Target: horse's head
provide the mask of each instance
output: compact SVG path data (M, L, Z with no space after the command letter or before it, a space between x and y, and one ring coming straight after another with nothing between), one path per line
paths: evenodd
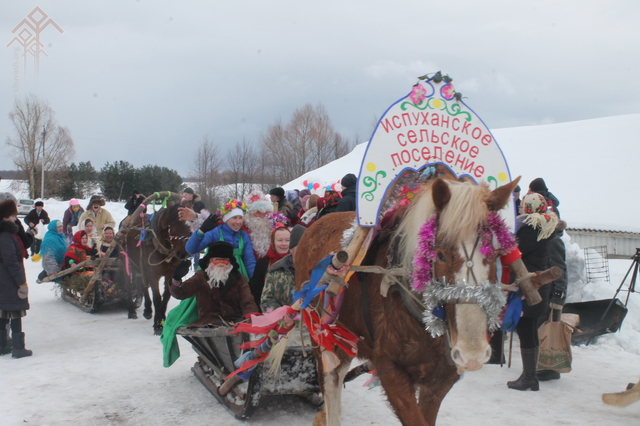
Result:
M166 243L173 250L174 250L179 258L184 259L190 257L185 248L185 246L187 241L191 235L191 231L189 226L185 222L180 220L178 214L179 203L174 202L170 202L167 208L163 209L158 221L158 229L160 239Z
M499 210L509 201L518 179L491 192L486 185L439 178L427 185L407 212L397 231L401 249L403 266L412 272L414 290L422 292L426 307L425 324L433 336L440 335L430 328L443 327L441 321L432 314L432 308L443 304L446 312L445 321L451 349L451 357L460 371L478 370L490 358L491 352L486 333L495 323L498 312L504 301L497 278L496 261L500 251L490 224L497 216L491 213Z

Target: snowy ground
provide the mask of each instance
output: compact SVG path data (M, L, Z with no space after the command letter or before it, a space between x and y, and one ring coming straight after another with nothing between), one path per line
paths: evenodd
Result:
M34 351L34 356L16 360L7 355L0 357L0 426L35 425L233 425L245 423L233 418L208 392L189 371L196 358L188 343L180 341L182 356L171 368L163 369L161 345L158 338L153 335L151 322L143 319L129 320L124 310L88 314L61 300L51 284L34 284L41 265L28 260L26 265L31 292L30 296L31 308L23 323L28 348ZM478 372L466 373L445 399L438 418L441 425L574 425L597 424L637 425L640 419L640 402L623 409L606 406L600 400L602 392L622 391L628 382L637 382L640 377L640 295L632 294L627 317L619 333L604 336L588 347L573 347L574 370L558 381L542 383L540 392L519 392L508 389L505 383L519 376L521 364L515 341L512 368L488 365ZM361 377L348 385L343 394L343 423L351 425L399 425L380 389L368 390L362 386L367 377ZM317 411L296 399L277 399L265 402L248 422L257 425L277 425L310 424ZM611 283L603 282L580 284L574 293L586 300L612 297L630 265L631 260L611 260ZM45 207L52 219L61 218L67 203L46 200ZM106 207L118 222L125 214L122 204L108 203Z

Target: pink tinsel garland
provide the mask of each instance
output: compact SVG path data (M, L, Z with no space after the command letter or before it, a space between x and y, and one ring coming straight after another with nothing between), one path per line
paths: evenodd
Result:
M435 242L437 230L437 219L435 214L428 221L424 223L419 232L419 241L418 246L414 254L412 278L412 288L417 291L422 291L432 279L432 268L433 262L436 258L435 246ZM486 258L492 258L496 253L493 243L493 237L495 236L498 246L498 250L503 253L508 253L517 247L516 239L510 234L509 230L501 216L496 212L490 212L487 218L487 225L483 226L481 230L481 242L480 253Z
M419 232L419 239L418 246L414 254L412 278L412 288L417 291L422 291L431 280L432 268L432 264L436 257L435 249L434 251L437 226L437 218L434 214L429 220L424 223Z

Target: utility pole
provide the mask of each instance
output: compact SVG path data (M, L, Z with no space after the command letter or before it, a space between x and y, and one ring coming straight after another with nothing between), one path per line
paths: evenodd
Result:
M41 199L44 200L44 193L45 171L45 139L46 129L44 124L43 123L42 138L42 167L41 188Z

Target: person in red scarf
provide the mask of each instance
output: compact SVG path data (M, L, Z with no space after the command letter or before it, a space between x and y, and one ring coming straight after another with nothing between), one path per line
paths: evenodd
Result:
M86 231L82 230L75 233L73 237L73 243L68 248L65 254L63 264L63 269L67 269L75 264L79 264L91 256L96 254L96 251L87 245L89 238Z
M257 306L259 306L266 275L270 266L279 260L283 258L289 253L290 231L284 225L280 225L271 232L271 241L269 249L264 257L258 260L255 267L254 274L249 282L249 286Z

